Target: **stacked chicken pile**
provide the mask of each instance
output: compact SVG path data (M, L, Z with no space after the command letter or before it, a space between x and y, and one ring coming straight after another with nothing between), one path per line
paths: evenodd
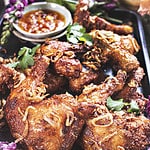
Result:
M72 44L65 42L54 40L46 40L44 44L39 48L35 56L35 64L22 75L22 73L9 67L2 61L0 68L0 89L3 93L7 89L11 89L7 98L5 110L5 116L12 134L18 143L22 143L24 149L37 150L67 150L72 149L75 145L80 145L81 149L90 150L121 150L125 149L130 150L144 150L150 143L150 120L144 116L144 110L148 100L142 94L136 91L139 86L144 74L143 68L140 67L140 63L134 55L138 52L140 48L137 42L130 34L134 30L129 25L114 25L99 17L90 15L88 11L88 1L80 0L74 15L74 21L84 26L92 37L94 42L93 46L88 46L84 44ZM124 106L124 110L120 111L116 111L110 110L107 106L107 100L110 96L114 99L123 99L125 104L134 101L138 104L141 113L137 114L127 112L128 106ZM108 64L113 71L112 76L107 76L105 73Z

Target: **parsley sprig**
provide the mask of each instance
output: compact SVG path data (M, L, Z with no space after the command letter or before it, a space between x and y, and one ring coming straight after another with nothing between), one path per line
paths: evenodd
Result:
M138 104L135 102L137 101L131 100L132 101L128 103L123 101L123 99L114 100L110 97L108 97L107 102L106 104L109 109L115 111L121 111L126 105L128 107L127 112L132 113L134 113L139 114L140 110Z
M33 56L35 55L36 51L40 46L40 44L39 44L34 47L33 48L23 47L19 50L18 54L17 61L12 63L7 64L7 66L14 68L17 68L15 67L22 69L22 70L26 69L30 66L33 66L34 64L34 60Z

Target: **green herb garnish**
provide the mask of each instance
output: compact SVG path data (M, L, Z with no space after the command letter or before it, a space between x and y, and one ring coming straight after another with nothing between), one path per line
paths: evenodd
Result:
M136 114L140 114L138 113L140 112L138 104L136 103L137 102L132 100L130 103L130 108L126 111L131 112L136 112Z
M92 44L92 38L87 32L86 34L86 29L81 25L77 24L79 23L74 23L73 25L69 25L67 29L67 35L66 33L67 39L68 41L74 44L76 44L80 42L87 44L89 46L93 45Z
M115 100L114 100L110 97L108 97L107 102L107 104L106 104L109 109L111 110L118 111L123 110L121 109L125 106L124 105L123 99Z
M23 47L19 50L17 60L16 62L7 64L7 66L14 68L17 68L15 67L22 69L22 70L26 69L30 66L33 66L34 65L34 61L33 56L34 56L36 51L40 46L40 44L39 44L34 47L33 48Z
M137 102L132 100L130 103L124 102L123 103L123 99L114 100L110 97L108 97L106 104L109 109L115 111L121 111L125 106L129 107L127 110L127 112L132 113L136 112L134 113L139 114L140 110L138 105Z

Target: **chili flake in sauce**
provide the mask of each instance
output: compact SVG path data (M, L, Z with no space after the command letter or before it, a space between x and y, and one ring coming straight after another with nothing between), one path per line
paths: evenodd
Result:
M61 14L55 11L51 10L43 10L39 9L41 10L34 10L29 12L25 14L19 19L18 24L20 28L27 32L34 33L44 33L53 31L63 27L65 24L65 17Z

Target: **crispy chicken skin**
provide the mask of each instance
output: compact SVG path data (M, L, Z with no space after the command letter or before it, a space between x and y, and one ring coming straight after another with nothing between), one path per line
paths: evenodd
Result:
M93 37L94 41L94 45L98 47L102 45L109 47L107 48L118 49L123 49L129 52L129 53L134 55L134 53L135 55L138 51L139 53L140 47L137 41L131 34L125 35L119 35L111 31L103 30L94 30L96 29L92 30L89 34Z
M27 117L28 125L29 127L27 136L24 139L27 145L29 145L29 148L36 149L52 150L67 149L71 149L84 123L84 120L78 118L77 110L78 106L74 98L70 95L64 94L61 95L55 95L48 99L36 104L33 104L31 109L28 112L28 119Z
M135 56L133 55L136 54L139 50L140 48L135 38L131 37L130 35L126 36L117 35L110 31L100 30L94 30L90 32L90 35L92 35L94 43L94 49L84 54L84 64L90 67L92 64L92 62L94 66L96 64L93 63L97 62L96 65L97 64L96 68L100 67L103 63L104 64L111 59L113 60L113 65L114 67L116 63L118 67L117 70L122 69L128 72L129 72L139 67L139 62ZM91 60L92 60L91 64L89 64L90 59ZM89 63L86 63L86 59L88 62Z
M137 116L134 114L130 114L124 111L117 112L108 110L107 106L106 105L106 99L110 96L111 96L116 92L122 89L125 83L126 73L121 71L118 71L117 75L115 77L106 79L107 80L103 83L99 85L92 85L92 84L85 87L85 88L81 94L78 99L78 101L86 102L90 103L95 104L96 108L94 113L93 114L86 122L85 129L83 129L82 135L80 138L82 144L83 149L88 150L126 150L144 150L150 143L150 120L143 115ZM139 103L140 108L142 108L144 102L140 104L140 101L144 100L139 95L133 95L136 96L131 98L132 100L138 98L137 102Z
M32 71L34 71L24 80L21 83L18 87L12 89L7 100L5 112L7 121L10 126L10 128L14 137L18 138L22 138L28 134L24 132L26 128L26 121L23 121L23 116L28 106L29 106L33 98L33 101L41 101L42 98L41 97L44 91L44 84L42 83L43 75L44 77L44 72L48 65L47 60L47 59L45 60L42 56L40 59L39 57L40 63L38 61L37 64L33 67Z
M49 67L46 72L45 77L43 82L48 86L46 87L47 93L52 94L50 95L57 93L62 93L66 91L68 87L68 79L66 77L62 76L61 76L55 72L53 68L52 69Z
M115 98L117 99L122 98L125 100L129 100L131 98L131 94L132 96L134 92L136 92L138 87L142 85L139 84L141 84L141 80L142 80L144 75L145 75L143 68L139 67L138 68L129 73L128 78L125 85L122 90L117 93Z
M136 116L136 117L132 114L123 113L119 112L112 112L110 113L105 106L99 106L97 114L87 121L87 126L86 126L84 131L83 132L83 148L87 150L145 150L146 148L150 143L150 120L146 118L143 116ZM103 111L101 110L104 109Z
M77 6L76 10L74 14L74 22L76 22L82 25L86 28L88 32L94 29L103 30L101 29L112 31L119 34L128 34L133 32L133 28L131 26L125 25L115 25L109 22L104 19L97 16L90 16L90 12L88 10L89 5L89 1L87 0L79 0L79 4Z
M83 69L82 70L79 77L77 78L70 78L69 81L69 88L72 92L77 94L81 93L85 86L91 83L98 84L100 84L103 80L104 82L105 76L102 70L96 71L98 72L88 69L85 68Z
M87 102L88 100L88 103L100 104L104 104L106 103L106 99L113 94L113 93L118 91L122 89L125 83L126 78L127 76L125 75L127 75L125 71L120 70L116 73L118 74L114 77L110 77L106 78L106 80L102 83L99 85L89 84L91 85L85 86L86 87L82 90L84 91L79 95L78 101Z
M142 93L137 92L138 87L142 86L141 85L141 80L142 80L144 75L145 75L143 68L139 67L138 68L129 73L128 76L126 83L122 89L113 96L114 99L119 99L121 98L125 100L123 101L130 102L133 100L136 101L139 107L140 107L140 111L143 112L145 111L145 107L147 102L148 102L148 98L147 100Z
M135 55L139 52L140 48L135 38L129 34L133 32L133 27L126 25L115 25L102 18L95 16L90 16L89 8L89 0L79 0L74 16L74 21L84 26L92 37L94 45L90 46L81 43L77 44L73 44L63 41L47 39L36 52L34 58L35 62L33 66L23 72L24 76L21 79L21 74L19 70L11 69L2 62L0 62L0 92L4 92L7 88L10 90L4 110L5 114L5 118L16 143L20 143L25 150L68 150L79 149L73 146L80 143L81 149L88 150L145 150L150 144L150 120L144 116L145 107L148 101L143 95L137 91L138 88L144 75L144 71ZM118 99L122 98L126 102L136 101L140 109L140 114L129 113L127 110L129 106L124 106L121 111L110 110L107 106L107 97Z
M66 56L63 56L57 60L54 64L54 67L57 73L67 77L69 78L70 76L70 78L79 77L80 73L82 70L82 66L79 60L74 58L70 58Z
M72 44L67 42L61 41L56 40L46 39L46 41L42 44L37 53L39 53L49 57L54 61L56 60L54 58L56 57L57 59L63 55L66 54L64 55L70 56L74 56L74 53L84 53L88 48L89 50L89 47L85 45L81 44Z

